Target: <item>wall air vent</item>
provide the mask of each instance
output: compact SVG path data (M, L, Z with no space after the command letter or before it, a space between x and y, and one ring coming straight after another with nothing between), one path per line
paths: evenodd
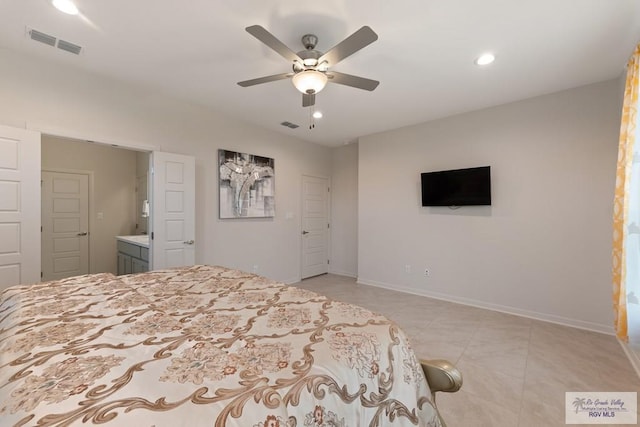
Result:
M56 38L52 36L33 29L29 29L28 33L31 39L48 45L51 46L55 46L56 42Z
M283 126L284 126L288 127L292 129L295 129L299 127L299 125L286 121L285 121L280 124Z
M64 40L59 40L57 46L60 49L74 54L79 55L82 49L82 47Z

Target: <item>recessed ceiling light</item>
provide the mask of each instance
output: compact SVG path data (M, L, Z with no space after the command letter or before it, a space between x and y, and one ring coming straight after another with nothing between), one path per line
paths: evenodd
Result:
M67 14L72 15L77 15L79 12L77 6L70 0L52 0L53 7L54 6L60 11Z
M320 111L316 111L313 113L313 117L317 119L319 119L323 117L323 115Z
M475 64L480 66L485 65L491 64L495 60L495 56L491 53L487 53L483 54L475 60Z

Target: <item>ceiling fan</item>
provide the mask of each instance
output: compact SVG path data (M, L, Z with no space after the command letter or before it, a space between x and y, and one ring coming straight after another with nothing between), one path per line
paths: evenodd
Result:
M315 106L315 95L323 89L328 81L365 90L372 91L379 85L378 81L329 70L335 64L377 40L378 36L370 27L364 26L325 53L315 50L318 39L314 34L306 34L301 39L305 49L297 53L294 52L259 24L246 27L246 31L286 59L292 62L293 72L282 73L239 82L238 85L245 87L284 79L291 78L294 85L303 95L302 102L303 107Z

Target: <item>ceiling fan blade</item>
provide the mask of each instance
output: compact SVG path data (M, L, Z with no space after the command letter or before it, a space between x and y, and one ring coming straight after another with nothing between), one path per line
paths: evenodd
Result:
M302 62L302 59L294 52L264 28L258 25L255 25L246 27L246 31L279 54L286 59L293 62L298 61Z
M361 77L333 71L325 73L331 82L349 86L364 90L373 91L379 85L379 81L374 80Z
M315 105L315 93L310 93L312 94L303 94L302 97L302 105L303 107L307 107Z
M358 30L327 52L318 59L318 63L328 62L329 66L333 66L338 62L377 40L378 38L377 34L368 26L364 26Z
M280 74L272 75L254 79L238 82L237 84L243 87L246 87L255 85L279 80L292 77L294 73L282 73Z

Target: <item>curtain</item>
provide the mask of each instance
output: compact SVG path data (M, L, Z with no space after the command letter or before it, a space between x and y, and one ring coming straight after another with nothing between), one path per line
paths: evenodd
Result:
M614 202L613 235L613 298L615 318L614 320L617 337L624 341L628 341L630 335L640 337L640 305L638 300L640 294L640 144L635 144L640 129L637 125L637 119L640 61L640 45L639 43L628 63L619 143Z

